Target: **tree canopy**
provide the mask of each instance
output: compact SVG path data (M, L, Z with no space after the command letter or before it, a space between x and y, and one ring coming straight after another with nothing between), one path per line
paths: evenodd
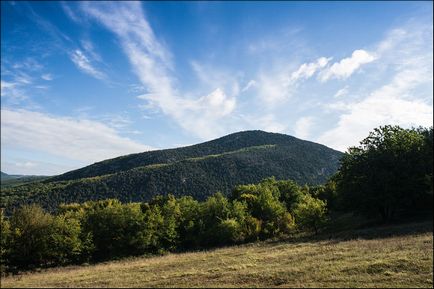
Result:
M398 212L415 210L432 207L432 129L404 129L398 126L381 126L370 133L368 137L361 141L359 147L351 147L341 160L341 165L336 178L337 182L337 189L342 199L344 207L368 214L379 213L384 220L391 220Z

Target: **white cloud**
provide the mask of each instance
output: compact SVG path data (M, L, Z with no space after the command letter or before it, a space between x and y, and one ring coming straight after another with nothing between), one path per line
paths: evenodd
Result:
M324 82L330 79L334 78L341 79L345 79L352 75L352 74L364 64L370 63L376 59L375 55L364 50L356 50L352 53L352 57L342 59L340 62L335 62L332 66L325 69L319 74L320 81Z
M315 62L309 63L305 63L300 66L297 71L296 71L291 74L291 79L295 81L301 78L307 79L308 78L312 77L314 73L327 65L328 63L332 58L321 57Z
M44 80L49 81L53 80L53 76L50 74L49 73L41 75L41 78Z
M2 98L7 97L11 99L16 102L17 101L19 101L27 99L26 93L25 92L23 88L25 84L18 82L13 82L1 80L1 96Z
M394 70L394 75L389 82L371 91L366 97L356 101L347 103L339 102L328 106L343 111L336 126L319 137L318 141L339 150L345 150L350 146L358 145L375 127L388 124L399 125L403 127L421 126L433 126L433 101L432 92L433 70L432 37L432 27L417 27L395 30L388 34L385 40L381 41L378 50L384 56L379 64ZM427 92L431 93L427 98L423 96Z
M335 128L328 131L319 137L318 141L339 150L344 151L350 146L355 146L363 139L376 127L387 124L398 125L405 127L417 126L421 125L426 126L430 126L433 124L432 119L433 115L432 106L421 101L413 101L405 100L393 95L381 95L381 92L390 88L385 87L371 95L370 97L358 103L355 103L348 112L340 116L340 120Z
M317 61L301 64L296 70L291 72L288 65L273 72L261 73L258 77L258 81L256 85L258 88L259 97L268 108L273 108L277 105L282 105L283 101L290 99L295 94L300 81L308 79L327 65L331 58L321 57L316 60Z
M197 98L185 96L177 90L174 84L176 80L172 75L173 67L171 54L166 48L156 37L152 29L144 16L140 2L135 2L101 3L82 2L82 8L87 15L98 21L112 32L119 38L121 45L141 83L146 87L147 92L137 97L149 102L141 108L148 109L158 108L165 114L171 117L184 129L204 139L220 135L223 130L221 118L227 116L236 108L236 101L234 97L227 96L223 88L216 86L210 94ZM235 93L240 89L233 85L232 89Z
M261 73L258 77L258 85L257 83L259 99L264 104L269 108L273 108L278 104L282 105L283 101L290 98L295 91L295 87L294 83L290 78L287 71L283 70L275 73Z
M300 117L295 124L294 131L295 136L301 139L307 139L309 138L311 129L314 124L314 118L312 117Z
M204 139L209 139L221 135L225 132L221 119L230 115L234 110L236 106L236 98L227 96L223 90L218 88L209 94L196 99L189 99L173 98L171 103L166 103L160 107L177 120L178 124L187 131L192 131L198 136ZM149 100L151 104L161 102L161 98L156 94L147 94L138 97Z
M81 50L77 49L71 53L70 56L71 60L79 69L85 73L90 75L101 80L106 78L105 74L98 70L92 65L90 60L89 59Z
M14 83L6 81L1 80L1 95L4 96L8 94L8 90L9 91L13 89L17 86L17 83Z
M102 62L102 58L101 57L95 50L95 48L92 42L88 39L82 39L81 41L81 45L88 55L90 55L93 61L94 60L100 62Z
M65 1L61 1L61 6L66 15L72 20L77 23L81 23L82 21L82 20L68 5Z
M347 94L349 90L349 86L345 86L344 88L338 90L334 96L334 98L338 98L343 96Z
M231 71L218 68L216 65L207 65L200 63L197 61L191 61L190 63L196 75L201 82L206 85L208 90L213 90L218 86L232 96L237 96L240 91L239 82L238 84L239 73L235 73Z
M5 172L9 174L28 175L55 175L63 173L83 166L79 164L73 165L68 165L49 162L45 161L37 160L33 157L30 157L31 160L20 158L17 159L12 157L8 161L5 157L1 159L1 171Z
M33 162L27 161L25 162L16 162L15 165L16 167L29 168L35 167L37 164Z
M257 85L257 82L255 80L251 80L242 88L241 92L244 92Z
M1 109L1 145L2 149L26 149L40 151L72 160L77 160L89 163L131 153L140 152L152 149L151 147L140 144L128 138L121 137L116 130L100 122L81 119L77 119L47 115L42 113L25 110L21 110Z

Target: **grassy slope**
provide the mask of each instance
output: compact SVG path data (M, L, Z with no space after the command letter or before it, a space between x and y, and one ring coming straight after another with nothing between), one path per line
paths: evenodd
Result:
M341 233L339 238L318 238L307 241L263 242L217 249L209 251L166 255L161 257L137 258L88 266L76 266L46 270L41 272L3 278L1 287L187 287L433 287L433 245L432 222L425 222L363 230L347 234Z

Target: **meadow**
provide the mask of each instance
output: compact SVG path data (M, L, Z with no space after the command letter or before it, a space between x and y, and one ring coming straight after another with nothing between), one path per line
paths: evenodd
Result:
M286 240L265 241L204 251L180 253L172 253L161 256L129 258L97 264L41 269L37 272L29 272L2 278L2 288L17 287L372 287L433 287L433 246L432 221L375 227L307 237L298 237Z

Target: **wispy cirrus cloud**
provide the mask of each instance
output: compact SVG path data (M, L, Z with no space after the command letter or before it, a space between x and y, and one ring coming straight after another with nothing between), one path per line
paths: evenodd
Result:
M49 81L53 80L53 78L52 74L48 73L44 74L42 74L41 77L43 80Z
M28 95L27 91L28 87L33 86L34 79L26 72L30 70L29 69L28 62L21 63L17 62L6 67L6 65L2 63L2 69L1 92L1 96L3 100L8 99L6 100L10 101L15 104L28 99ZM32 65L30 72L36 67Z
M261 72L258 76L257 87L259 97L267 107L271 108L280 105L292 97L296 92L299 83L310 78L326 66L332 58L320 57L316 61L303 63L304 64L299 65L297 69L291 69L291 65L284 66L279 68L274 71Z
M346 86L341 89L340 89L335 93L334 98L338 98L343 96L347 94L349 90L349 86L347 84Z
M230 114L237 107L235 98L227 95L222 87L216 87L211 93L197 97L187 97L188 93L179 92L175 84L177 80L173 73L174 68L170 51L158 40L145 17L140 2L125 2L102 4L85 2L80 6L87 16L97 21L117 36L124 52L127 56L135 73L141 82L147 89L147 93L141 94L139 98L148 101L146 108L157 108L173 119L184 129L202 138L209 138L221 134L223 129L219 119Z
M106 78L106 75L102 72L94 67L89 59L80 49L77 49L70 53L70 58L71 60L76 66L78 68L83 72L95 78L102 80Z

